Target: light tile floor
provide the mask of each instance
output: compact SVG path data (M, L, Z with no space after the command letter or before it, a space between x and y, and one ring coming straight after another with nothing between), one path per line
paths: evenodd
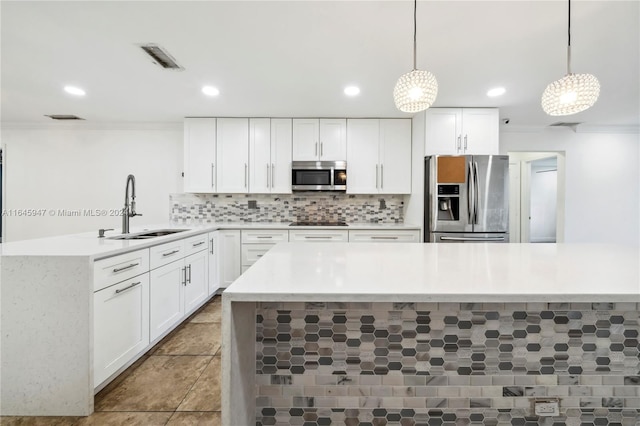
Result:
M0 417L0 426L121 426L200 425L215 426L220 425L220 351L221 297L216 296L105 388L95 396L95 413L88 417Z

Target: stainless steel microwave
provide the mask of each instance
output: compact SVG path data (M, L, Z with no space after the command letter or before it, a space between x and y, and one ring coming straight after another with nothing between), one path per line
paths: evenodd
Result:
M346 165L346 161L294 161L292 164L292 191L346 191L347 178Z

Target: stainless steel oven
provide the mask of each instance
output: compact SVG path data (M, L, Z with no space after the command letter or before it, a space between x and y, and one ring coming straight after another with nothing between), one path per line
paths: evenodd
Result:
M346 161L294 161L292 164L292 191L346 191L347 180Z

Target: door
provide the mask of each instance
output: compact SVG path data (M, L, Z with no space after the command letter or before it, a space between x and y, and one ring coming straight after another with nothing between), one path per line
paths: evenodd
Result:
M508 232L509 182L508 170L509 166L508 156L472 156L472 173L473 177L472 188L475 198L472 202L472 218L474 223L473 232Z
M378 193L380 180L379 145L380 128L378 119L349 119L347 123L347 130L349 143L347 147L347 170L348 172L347 193L352 194L373 194Z
M149 344L149 274L146 273L94 293L94 385L99 385Z
M149 301L150 309L150 340L153 341L174 325L179 322L184 315L184 292L182 288L185 284L185 274L184 261L181 259L150 271L150 289L149 293L150 297Z
M217 118L216 144L217 164L216 179L216 192L221 193L247 193L248 191L249 126L248 119L244 118Z
M271 153L270 176L270 192L278 194L287 194L292 192L291 188L292 136L292 119L271 119Z
M216 143L216 118L186 118L184 124L184 192L211 193L216 192L215 183Z
M203 250L188 256L184 259L186 269L186 283L184 287L184 301L185 305L184 310L185 314L188 314L196 308L201 302L205 300L208 294L208 262L208 250Z
M293 128L292 132L293 138L293 142L292 153L294 161L318 161L319 157L319 119L293 119Z
M346 119L320 119L319 124L319 159L322 161L346 161L347 152L346 135Z
M380 140L379 144L380 160L380 179L379 192L385 194L407 194L411 193L411 120L407 119L380 119Z
M250 193L271 193L270 185L271 149L271 138L270 119L266 118L251 118L249 121L249 137L250 189Z

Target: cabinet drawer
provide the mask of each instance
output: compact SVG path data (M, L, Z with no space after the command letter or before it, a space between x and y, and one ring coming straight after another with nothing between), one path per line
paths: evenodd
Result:
M200 251L205 250L209 248L208 243L208 234L204 234L198 235L184 239L185 254L183 255L187 256Z
M150 269L154 269L161 266L182 258L185 257L185 240L179 240L156 246L150 248Z
M415 230L375 230L371 231L367 230L349 230L349 242L386 242L390 243L399 242L419 242L419 231Z
M258 260L269 250L273 247L273 244L243 244L241 256L242 256L242 265L250 266Z
M289 241L292 242L348 242L348 230L301 230L299 231L289 231Z
M273 244L281 242L287 242L289 238L288 231L286 230L241 230L241 241L243 244L250 243L271 243Z
M116 256L105 259L99 260L94 263L94 291L98 291L104 288L146 272L149 270L149 250L145 249Z

